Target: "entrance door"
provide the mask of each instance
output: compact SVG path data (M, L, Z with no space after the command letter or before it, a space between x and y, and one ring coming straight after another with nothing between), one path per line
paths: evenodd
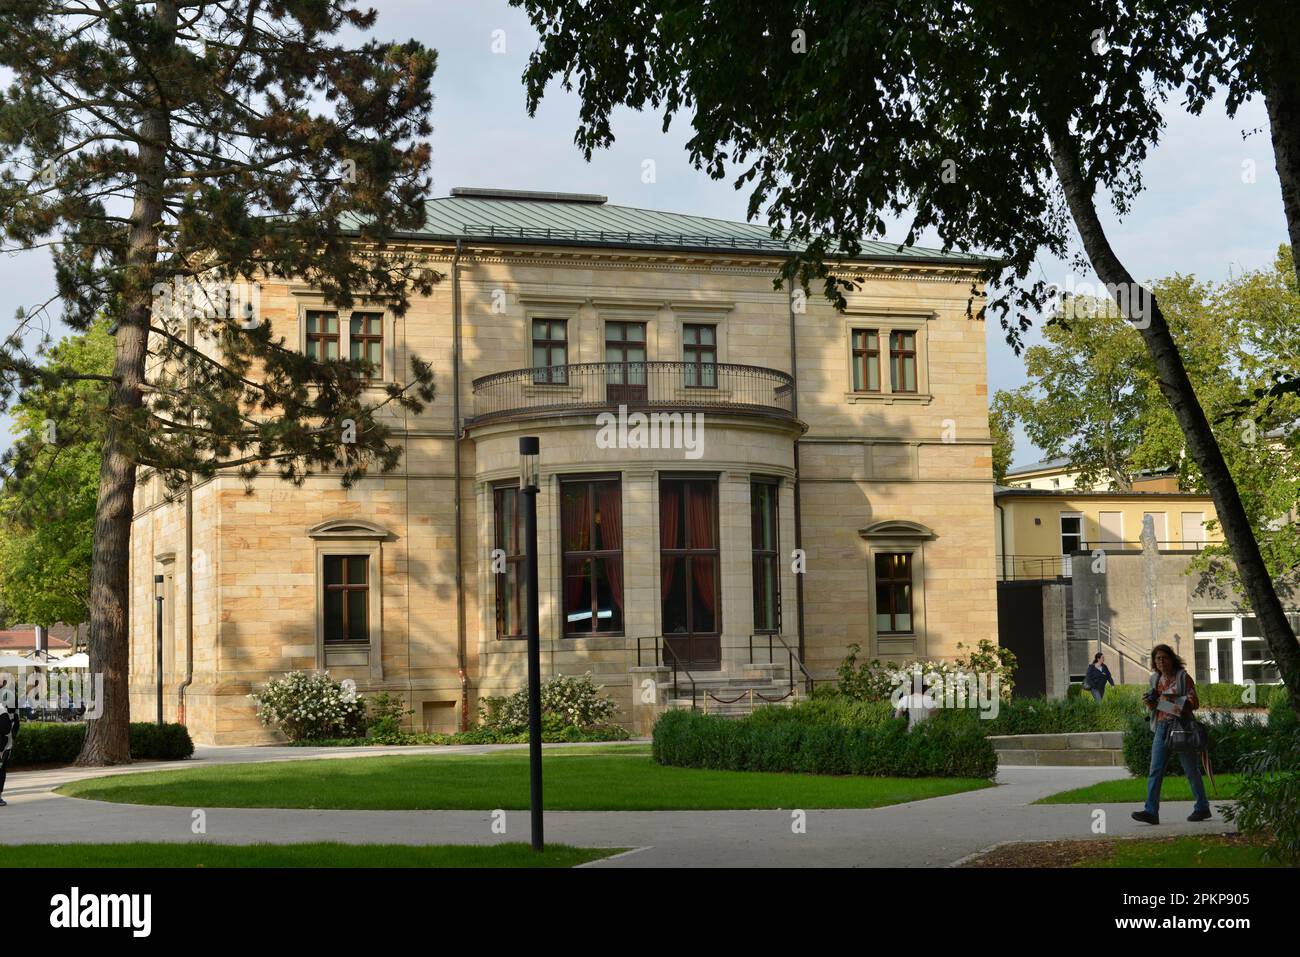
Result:
M1060 574L1064 577L1071 577L1072 573L1071 554L1084 548L1083 527L1083 517L1081 513L1068 513L1062 512L1060 517L1061 551L1062 557Z
M720 669L721 590L718 509L718 484L716 478L662 478L660 485L660 561L662 625L665 663L676 661L689 669L714 670Z

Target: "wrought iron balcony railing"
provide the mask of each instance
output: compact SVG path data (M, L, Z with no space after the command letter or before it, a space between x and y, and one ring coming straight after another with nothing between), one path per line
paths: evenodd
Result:
M498 417L554 412L617 409L620 405L635 409L746 411L789 418L793 416L793 379L789 374L773 369L747 365L677 361L643 361L635 362L601 362L525 368L491 374L474 380L475 414L471 422Z

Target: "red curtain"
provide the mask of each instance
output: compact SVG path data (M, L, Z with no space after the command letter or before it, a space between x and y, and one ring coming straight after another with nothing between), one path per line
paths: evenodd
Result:
M696 548L716 548L717 544L715 539L716 519L716 485L712 483L690 483L688 499L690 546ZM716 597L715 560L710 558L696 558L692 576L695 591L710 612L714 614ZM703 570L707 570L704 575L698 573Z
M673 482L664 482L660 488L660 510L661 550L676 547L681 509L681 484ZM667 596L674 578L675 560L661 557L661 594Z
M602 529L602 548L607 549L622 549L621 490L619 481L602 482L598 485L597 499ZM621 617L623 610L623 582L621 558L612 557L604 559L606 577L609 582L614 602Z
M592 521L589 485L574 483L563 486L562 503L562 540L565 551L589 550ZM590 610L590 594L587 584L589 579L584 562L572 565L567 560L564 564L565 616L578 610L578 603L587 591L585 610ZM577 568L583 568L583 574L572 574Z

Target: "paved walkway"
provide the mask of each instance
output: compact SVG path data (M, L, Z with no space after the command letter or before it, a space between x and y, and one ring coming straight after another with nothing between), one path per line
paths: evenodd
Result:
M794 812L787 810L619 812L547 812L546 840L583 846L632 848L631 852L592 866L947 866L1003 842L1116 836L1218 833L1231 828L1218 815L1208 824L1187 824L1192 802L1167 802L1161 809L1167 824L1152 829L1128 818L1135 805L1032 805L1033 800L1059 791L1127 776L1123 768L1001 768L996 787L873 810L807 810L802 833L796 832ZM506 834L494 833L492 811L370 811L203 808L207 833L193 834L194 808L125 805L75 799L53 794L53 788L74 779L177 767L174 763L146 763L123 768L11 772L5 794L10 806L0 809L0 844L38 842L201 841L228 843L339 841L344 843L471 844L529 840L528 811L506 812ZM319 758L344 759L396 751L405 754L482 754L522 746L446 746L422 748L355 748L199 747L190 765ZM1093 834L1095 810L1105 811L1105 834Z

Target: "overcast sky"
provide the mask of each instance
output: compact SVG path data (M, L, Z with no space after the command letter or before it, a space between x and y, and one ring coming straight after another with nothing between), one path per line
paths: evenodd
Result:
M433 126L433 195L446 195L452 186L484 186L606 194L616 204L743 220L748 195L691 168L684 148L690 119L679 117L669 134L661 133L662 117L623 111L614 121L615 145L586 163L572 142L577 118L577 99L553 87L533 120L526 115L521 75L536 39L525 16L502 0L378 0L377 36L397 40L413 37L438 50ZM1217 280L1239 271L1266 268L1286 234L1263 103L1252 102L1230 121L1216 105L1196 119L1171 104L1163 143L1148 157L1143 173L1147 188L1124 222L1107 221L1113 246L1135 276L1147 280L1179 272ZM15 307L45 300L53 289L48 250L38 250L0 258L0 328L10 328ZM996 319L988 323L990 391L1024 383L1023 364L1006 345ZM1014 460L1020 465L1039 457L1021 435ZM1045 278L1064 283L1067 272L1058 264L1043 262ZM642 163L655 160L656 182L642 183ZM1254 161L1255 182L1243 182L1243 162Z

